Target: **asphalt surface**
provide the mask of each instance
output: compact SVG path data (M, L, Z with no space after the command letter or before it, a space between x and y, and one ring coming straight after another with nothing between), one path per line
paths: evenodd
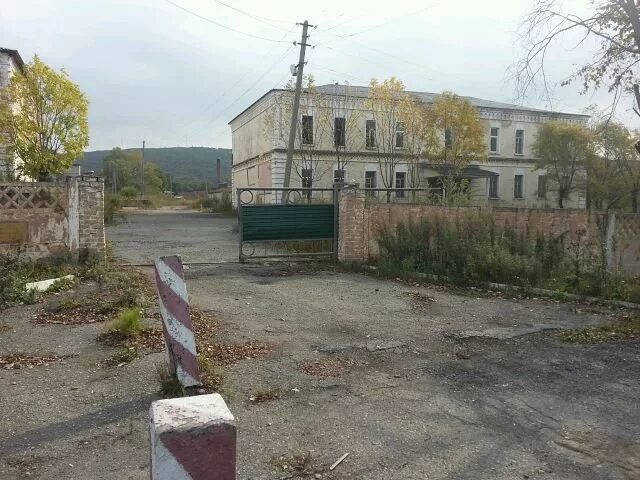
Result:
M592 345L565 345L555 337L558 330L608 322L617 311L540 299L516 299L375 279L368 276L273 263L194 265L185 272L192 305L213 312L220 322L219 340L229 345L251 342L269 345L272 353L217 369L224 377L223 394L238 422L238 478L244 480L298 478L288 457L309 455L306 465L307 478L408 479L640 479L640 344L633 342ZM3 416L13 419L3 427L1 453L6 459L0 478L25 478L19 459L32 463L30 478L142 478L149 473L144 404L155 389L155 354L136 360L106 379L90 369L98 355L89 340L96 335L91 326L57 330L66 336L53 337L53 325L35 335L23 324L30 314L14 312L8 321L17 325L7 337L0 334L2 350L27 346L32 337L58 352L77 351L83 354L62 364L35 368L17 379L0 372ZM127 222L107 230L116 255L128 263L147 263L158 255L180 253L187 262L233 262L237 254L232 220L191 213L129 215ZM72 386L93 381L101 386L95 403L74 403ZM331 472L328 467L346 452L350 455ZM269 392L277 398L262 402L251 401ZM77 445L91 445L83 454ZM18 399L9 402L7 390Z

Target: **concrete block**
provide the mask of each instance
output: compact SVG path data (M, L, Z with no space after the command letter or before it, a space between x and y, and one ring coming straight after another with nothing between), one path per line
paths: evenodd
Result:
M236 480L236 429L233 417L222 397L218 394L204 395L156 401L152 403L150 410L151 476L152 480Z

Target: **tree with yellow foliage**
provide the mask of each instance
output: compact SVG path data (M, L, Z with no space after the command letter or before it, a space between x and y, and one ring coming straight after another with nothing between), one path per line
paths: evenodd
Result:
M62 173L70 167L75 160L82 157L84 149L89 144L89 136L87 116L88 108L88 99L76 84L72 82L64 70L57 72L42 62L38 56L34 56L33 60L24 67L24 73L18 73L13 76L7 88L2 91L0 98L0 131L6 132L8 136L4 146L9 155L17 154L22 163L18 167L20 174L38 180L45 180L52 174Z

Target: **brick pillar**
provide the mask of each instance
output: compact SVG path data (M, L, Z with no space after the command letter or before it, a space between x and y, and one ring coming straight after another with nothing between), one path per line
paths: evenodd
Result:
M74 245L70 242L70 249L74 257L82 261L89 259L97 259L101 261L105 261L106 248L104 222L104 182L102 178L93 176L74 176L68 178L68 189L70 193L70 203L69 212L77 216L77 227L71 224L72 219L70 218L69 232L70 240L73 233L72 228L77 228L77 242L76 253L72 252ZM72 206L72 201L76 202L77 214Z
M212 394L163 400L153 402L150 411L151 475L151 480L236 480L236 430L233 417L220 394Z
M365 200L364 193L359 190L357 186L350 185L342 189L340 193L339 208L339 234L338 257L339 261L367 261L365 247Z

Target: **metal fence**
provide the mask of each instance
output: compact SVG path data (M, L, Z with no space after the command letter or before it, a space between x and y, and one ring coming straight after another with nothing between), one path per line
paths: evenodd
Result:
M337 202L339 188L238 188L236 194L238 209L239 237L239 258L241 262L251 259L265 258L335 256L337 251L337 231L338 213Z

